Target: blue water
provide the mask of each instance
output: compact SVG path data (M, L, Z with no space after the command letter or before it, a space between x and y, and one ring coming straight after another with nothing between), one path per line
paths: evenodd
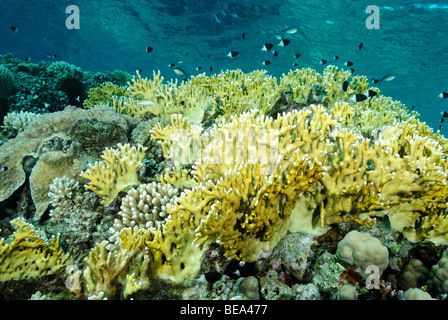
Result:
M323 59L342 68L347 60L354 62L355 73L377 79L392 72L396 79L378 85L382 94L403 102L410 110L413 104L423 120L436 130L439 128L440 112L448 109L448 99L442 100L437 96L443 91L448 91L448 3L425 1L329 1L315 0L299 1L271 0L207 1L203 0L135 1L52 0L40 1L20 1L0 0L0 54L11 52L19 58L30 57L33 62L48 60L47 53L56 54L56 60L63 60L78 66L84 70L103 71L124 70L132 74L139 68L144 76L151 77L153 70L160 70L166 80L178 77L167 64L182 62L179 66L189 74L218 73L222 70L239 68L246 72L256 69L267 69L269 74L278 77L292 69L306 67L316 68L320 73L325 68L318 62ZM68 5L77 5L80 10L80 30L67 30L65 23L68 16L65 12ZM380 9L380 29L367 29L365 23L367 18L366 7L372 4ZM292 41L288 47L279 47L275 36L288 27L298 28L297 33L285 36ZM275 58L271 52L260 51L265 42L274 43L279 55ZM233 59L226 56L232 49L240 54ZM440 131L448 137L448 123ZM155 49L150 53L145 52L148 45ZM271 60L271 65L262 65L263 60ZM10 30L11 24L18 28L17 33ZM295 53L301 53L299 60L294 58ZM333 55L338 55L341 59L334 61ZM363 45L362 50L357 49L361 41ZM203 67L201 71L194 70L198 66ZM245 39L240 38L245 32Z

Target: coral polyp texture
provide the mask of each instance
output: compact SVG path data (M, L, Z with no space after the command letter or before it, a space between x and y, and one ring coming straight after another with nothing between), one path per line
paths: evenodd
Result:
M18 218L11 223L19 229L13 238L0 241L1 281L57 274L69 260L67 252L76 260L80 285L61 289L67 299L162 299L196 298L201 299L382 299L443 298L447 294L444 272L448 239L448 141L439 131L435 132L399 102L384 96L363 77L328 65L322 74L310 68L291 70L278 79L263 71L230 70L209 76L201 73L181 83L174 81L165 83L159 71L149 79L138 74L124 87L106 81L90 90L84 109L72 109L38 116L10 114L4 125L12 131L0 149L0 199L5 205L5 216ZM43 286L34 288L33 297L55 298L56 294ZM371 265L376 267L380 279L373 288L366 283ZM51 241L38 236L32 225L21 219L33 219ZM375 94L360 102L353 102L352 96L368 91ZM12 227L2 221L3 236ZM210 274L221 276L210 282Z

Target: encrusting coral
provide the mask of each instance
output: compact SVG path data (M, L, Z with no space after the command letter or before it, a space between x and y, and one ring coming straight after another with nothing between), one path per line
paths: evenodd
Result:
M88 110L80 109L69 109L59 112L45 114L32 121L22 133L0 146L0 197L0 201L6 200L25 183L27 175L29 176L31 195L36 208L34 216L37 220L43 215L50 202L48 195L49 187L55 177L61 177L65 175L73 179L78 178L84 163L89 160L81 151L82 147L87 147L82 140L76 141L75 134L80 121L87 119L97 119L100 123L111 124L126 131L134 119L124 115L119 115L109 108L110 107L96 107ZM101 139L101 143L106 147L115 142L105 134L95 139ZM27 170L25 164L27 160L34 159L35 165Z

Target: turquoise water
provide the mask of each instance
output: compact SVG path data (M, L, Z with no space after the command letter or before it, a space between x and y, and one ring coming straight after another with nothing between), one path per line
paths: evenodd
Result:
M375 2L355 1L259 1L205 1L201 0L139 1L15 1L1 0L0 39L0 55L9 52L22 59L30 57L33 62L48 60L47 53L56 54L56 60L63 60L78 66L84 70L103 71L124 70L132 74L140 68L144 76L151 77L153 70L160 70L165 79L179 77L168 64L175 63L190 75L202 73L213 74L222 70L239 68L246 72L256 69L267 69L270 74L278 77L292 69L310 67L322 72L326 65L318 63L323 59L343 69L345 61L352 61L355 74L378 78L390 73L396 76L394 80L377 85L383 94L403 102L410 110L413 105L431 127L439 129L440 111L448 110L448 99L442 100L437 96L443 91L448 91L448 18L448 3L425 1L379 1ZM66 28L65 22L69 15L65 12L68 5L77 5L80 11L80 28L72 30ZM376 5L379 9L379 29L368 29L365 22L370 14L365 12L368 5ZM279 47L276 36L289 27L298 28L296 33L283 36L292 42L287 47ZM271 52L260 51L264 43L273 43L279 54L275 57ZM226 55L232 50L240 53L234 59ZM448 123L440 131L448 136ZM145 51L148 45L154 48L150 54ZM10 26L17 26L17 32L10 31ZM263 60L268 60L272 63L264 67ZM333 60L334 55L340 56L340 60ZM297 53L301 55L297 60L293 55ZM359 50L361 41L364 47Z

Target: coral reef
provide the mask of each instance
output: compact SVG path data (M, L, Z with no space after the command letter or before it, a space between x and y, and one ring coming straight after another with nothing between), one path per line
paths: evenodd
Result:
M124 86L131 76L125 72L120 71L110 72L92 72L84 71L80 68L64 61L59 61L49 62L43 61L36 63L20 60L9 53L4 55L0 55L0 78L1 76L0 96L6 99L5 107L7 112L18 111L26 111L38 114L58 111L62 111L68 104L75 105L81 107L84 101L87 97L90 89L99 87L106 81L118 86Z
M23 285L13 280L56 275L70 262L76 269L69 279L79 279L79 285L67 287L50 279L44 285L28 282L27 299L233 299L237 300L302 299L364 300L369 299L445 299L447 292L446 266L448 239L448 183L448 141L421 121L402 104L382 95L378 88L370 87L368 79L328 65L322 74L309 68L291 71L278 79L262 71L228 70L215 75L197 75L184 82L165 82L159 71L148 80L121 72L94 74L64 62L32 64L6 55L0 57L1 65L21 81L7 97L10 114L4 119L5 143L0 146L0 234L10 238L0 240L0 277L0 297L8 298ZM360 102L353 102L352 96L370 90L376 94ZM368 266L377 266L378 274L368 272Z

